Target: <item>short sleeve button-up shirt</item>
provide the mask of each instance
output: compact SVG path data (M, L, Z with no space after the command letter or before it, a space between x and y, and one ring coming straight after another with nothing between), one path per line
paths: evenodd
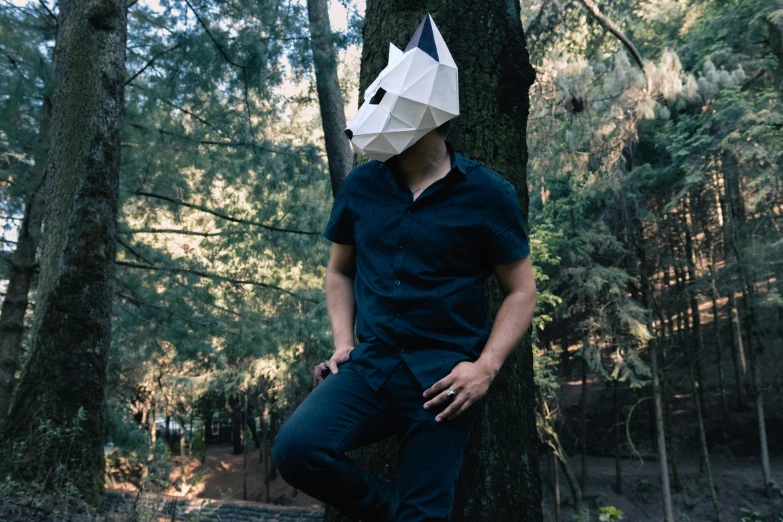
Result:
M371 387L377 391L397 365L404 361L424 389L446 376L460 361L476 361L489 337L490 328L484 304L483 287L495 265L512 262L530 254L525 224L513 186L499 175L482 164L455 153L448 143L452 169L445 177L433 183L417 199L386 163L371 161L352 170L336 197L324 235L331 242L356 245L356 271L354 289L357 313L356 334L358 342L350 358Z

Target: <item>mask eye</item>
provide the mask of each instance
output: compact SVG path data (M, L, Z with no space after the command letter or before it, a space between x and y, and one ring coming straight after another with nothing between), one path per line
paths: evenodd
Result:
M374 105L378 105L381 101L386 93L385 89L381 88L379 88L370 100L368 104Z

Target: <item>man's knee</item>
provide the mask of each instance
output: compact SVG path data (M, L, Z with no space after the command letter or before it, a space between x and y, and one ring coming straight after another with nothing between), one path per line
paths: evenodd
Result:
M326 467L332 460L324 449L319 448L318 441L306 430L298 430L293 426L283 426L276 439L272 451L272 459L280 474L286 482L293 485L300 480L302 476L310 475Z

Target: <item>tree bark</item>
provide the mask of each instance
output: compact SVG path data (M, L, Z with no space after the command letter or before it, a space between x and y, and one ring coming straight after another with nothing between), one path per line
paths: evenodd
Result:
M453 121L450 138L457 151L483 162L506 177L516 188L522 210L527 215L528 197L526 185L528 90L536 74L530 65L517 2L496 2L465 3L460 1L408 0L404 2L368 0L364 26L360 93L387 64L389 41L404 48L424 15L431 12L459 68L461 115ZM466 453L455 496L452 520L476 522L510 520L541 521L541 494L538 462L532 351L529 335L508 359L482 402ZM354 457L367 468L379 475L396 466L395 444L383 441L381 445ZM494 281L487 291L488 306L494 315L502 298ZM325 520L340 520L339 515L329 512ZM378 457L374 466L367 466L373 453Z
M52 131L45 189L46 204L36 311L33 325L31 354L18 385L3 438L9 448L14 441L28 441L42 423L51 423L52 428L69 427L82 415L79 436L67 441L53 436L46 444L30 444L22 462L13 463L22 480L52 482L55 468L70 478L88 504L102 505L104 477L104 402L108 353L111 337L111 308L114 291L115 244L125 76L126 3L118 0L61 0L54 60L56 77L53 98ZM2 459L7 467L10 459Z
M331 183L333 194L336 195L345 178L353 166L354 158L349 142L343 131L346 127L346 120L344 110L344 103L337 73L337 53L334 43L334 36L331 31L328 13L328 0L307 0L310 29L310 38L320 110Z

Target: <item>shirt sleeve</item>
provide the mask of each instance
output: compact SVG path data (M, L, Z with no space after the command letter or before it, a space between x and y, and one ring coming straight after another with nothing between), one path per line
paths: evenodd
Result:
M354 217L351 209L350 200L351 191L346 180L341 187L334 201L331 212L329 221L323 235L325 238L334 243L345 244L355 244L354 233Z
M484 226L488 228L485 232L486 249L488 262L493 266L512 262L524 258L530 254L529 241L524 218L520 209L516 193L512 185L503 179L502 184L494 194L484 221Z

